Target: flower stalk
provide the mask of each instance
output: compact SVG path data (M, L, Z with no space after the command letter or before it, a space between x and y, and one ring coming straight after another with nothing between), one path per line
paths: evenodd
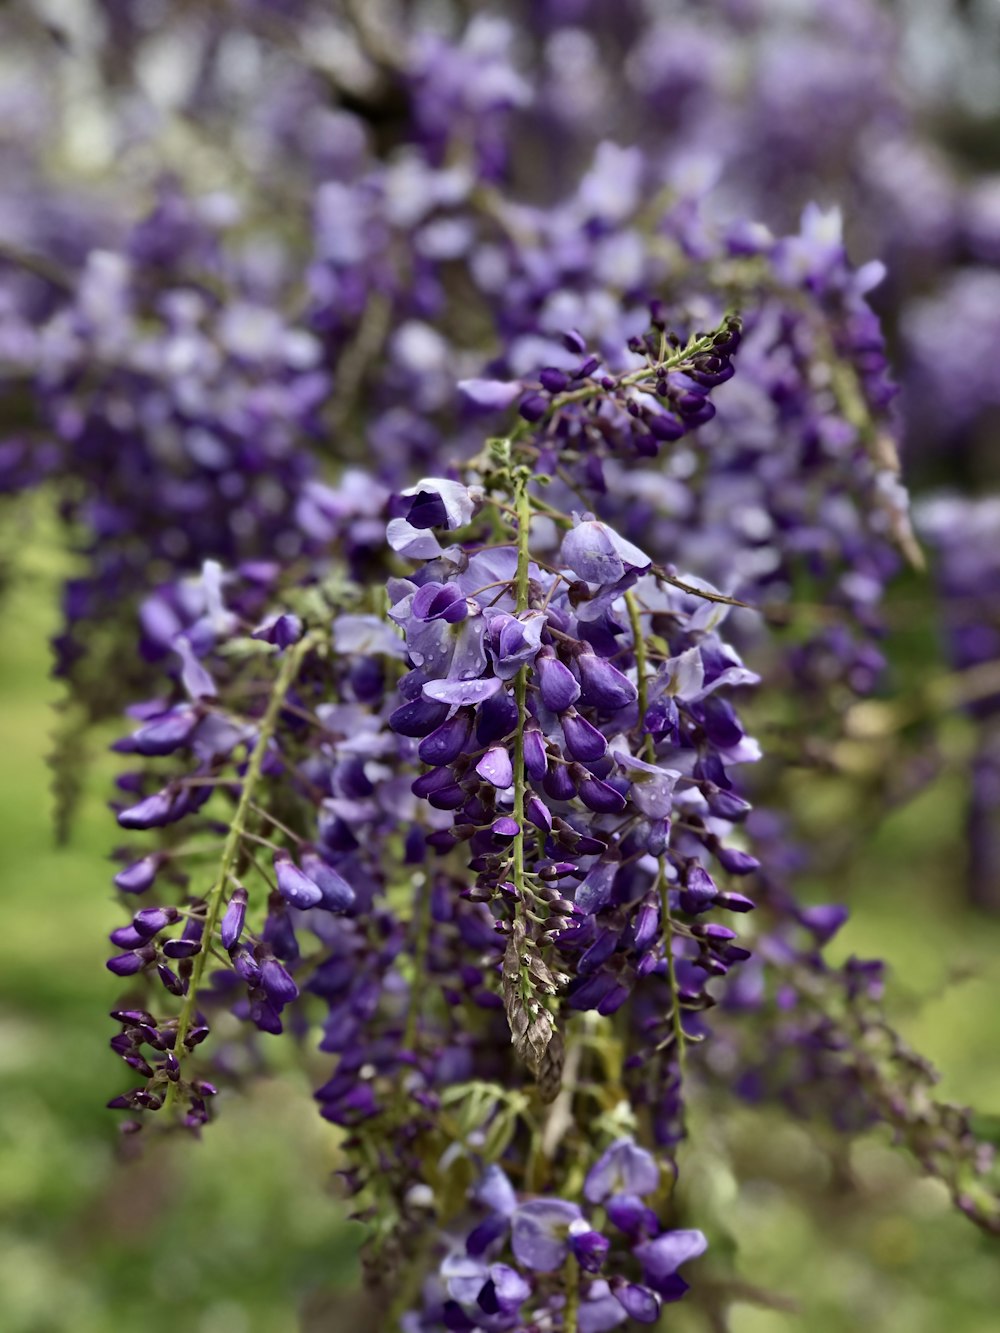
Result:
M285 698L296 678L306 657L317 646L318 636L306 635L284 653L247 767L241 791L221 854L218 876L207 898L204 926L204 947L195 955L186 993L178 1016L175 1052L178 1063L182 1062L186 1055L185 1041L191 1026L197 1003L197 996L221 913L224 894L234 877L244 835L249 832L248 821L253 812L255 796L262 774L264 757L274 735ZM168 1087L167 1106L174 1100L178 1083L174 1080Z

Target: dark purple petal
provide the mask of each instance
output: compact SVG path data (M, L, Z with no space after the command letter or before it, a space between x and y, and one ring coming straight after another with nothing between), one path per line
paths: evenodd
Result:
M146 798L135 805L120 812L117 817L120 825L125 828L136 829L146 829L167 824L171 821L175 811L175 800L168 791L161 791Z
M511 760L506 748L502 746L493 746L487 750L476 765L476 771L482 779L500 790L506 790L513 782L513 769Z
M389 718L389 726L400 735L416 738L427 736L445 720L448 710L446 705L426 698L420 698L396 708Z
M526 817L532 825L544 832L551 831L553 824L552 816L547 807L537 796L533 795L528 798L525 807Z
M575 903L581 912L594 913L600 910L611 900L614 882L619 866L617 862L606 861L596 863L589 872L586 877L577 887L574 898Z
M584 804L597 813L614 814L622 812L626 807L626 799L615 788L604 782L592 777L588 777L579 782L579 795Z
M524 1302L531 1294L531 1286L516 1270L507 1265L498 1263L490 1266L488 1280L478 1297L478 1303L485 1313L507 1316L516 1314Z
M576 709L570 709L561 719L567 750L572 757L580 762L590 763L602 759L607 751L607 741L604 735L583 717L576 713Z
M273 861L278 888L282 895L291 906L301 909L312 908L322 902L323 894L318 885L298 868L285 854L275 853Z
M523 750L525 766L528 774L534 782L540 781L546 776L548 761L545 743L542 734L537 727L527 727L524 733L523 740Z
M579 682L566 665L556 658L551 649L542 649L535 662L535 671L542 700L546 707L554 712L561 713L570 707L580 697L581 689Z
M551 407L549 401L544 395L537 393L530 393L523 398L519 405L519 413L527 421L533 423L540 421L545 417Z
M702 1231L691 1229L667 1232L635 1247L634 1254L643 1267L645 1280L655 1287L660 1282L672 1276L682 1264L703 1254L707 1248L707 1241Z
M438 767L450 764L461 754L470 738L472 718L468 711L462 711L442 724L428 736L422 740L418 748L418 755L422 762Z
M515 699L509 691L505 690L496 693L478 707L476 723L476 739L480 745L487 746L507 737L516 729L518 721L518 711Z
M252 632L252 638L267 642L283 650L298 642L303 633L302 621L298 616L288 613L272 615Z
M117 888L123 892L140 894L146 891L152 885L161 864L161 858L155 855L151 855L134 862L127 866L114 877L114 882Z
M730 891L721 892L716 896L715 905L726 910L743 913L754 910L755 905L752 900L742 894Z
M693 914L697 914L706 911L717 901L718 889L708 872L701 866L695 865L688 868L679 895L680 905L683 911Z
M563 371L554 367L545 367L539 374L539 379L542 386L549 394L556 394L563 392L570 385L570 377Z
M302 856L302 867L305 874L315 883L322 893L322 906L325 910L333 912L345 912L354 904L356 897L354 890L339 872L322 858L314 853L309 852Z
M179 960L193 957L200 952L201 946L199 942L193 940L180 938L166 941L162 946L164 955L173 960Z
M134 752L147 756L161 756L171 754L185 744L198 723L199 715L195 708L181 707L150 721L129 738Z
M577 663L582 685L582 696L585 703L602 711L612 712L628 706L637 701L637 688L623 673L610 662L591 652L585 652L578 656Z
M111 958L105 963L108 970L121 977L133 975L141 970L147 960L139 952L128 952Z
M605 1200L604 1205L607 1216L611 1223L629 1237L634 1238L646 1235L655 1235L659 1228L655 1213L648 1207L638 1195L616 1194Z
M585 1230L578 1232L571 1232L571 1248L575 1258L583 1271L591 1274L599 1272L610 1248L610 1243L606 1237L594 1230Z
M241 937L244 927L248 897L247 891L242 888L236 888L233 892L221 921L220 930L222 944L228 950L232 949Z
M653 1324L658 1322L660 1313L660 1302L655 1293L642 1285L626 1283L620 1286L613 1286L612 1289L616 1298L630 1317L640 1324Z
M260 984L272 1002L280 1006L291 1002L298 996L299 990L292 977L277 959L268 956L260 965Z
M715 855L725 870L732 874L741 875L749 874L759 868L760 864L759 860L751 854L740 849L730 848L720 845L715 850Z
M146 938L131 925L118 927L110 932L109 941L117 947L124 949L132 949L140 947L144 944Z
M142 909L136 913L133 919L133 927L144 939L151 939L169 925L176 921L179 915L176 908L162 908L152 907Z

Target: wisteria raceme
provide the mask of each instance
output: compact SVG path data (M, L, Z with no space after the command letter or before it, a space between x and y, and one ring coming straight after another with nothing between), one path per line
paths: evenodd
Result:
M733 769L760 756L728 696L758 680L718 633L735 601L701 580L679 577L587 510L564 514L550 501L568 482L541 470L563 429L576 444L564 454L581 487L608 443L599 423L612 422L611 449L621 448L643 420L618 405L637 384L661 393L664 359L695 367L714 354L709 379L726 378L739 327L731 319L684 344L655 329L647 368L542 385L509 434L492 439L460 475L421 478L389 501L385 549L405 562L382 591L349 580L330 562L289 585L274 565L249 564L230 575L209 564L198 580L159 591L143 612L171 661L171 694L133 710L138 726L117 748L151 762L120 780L130 799L117 818L125 830L165 829L159 849L131 858L116 881L130 895L179 879L181 897L139 909L114 936L110 969L132 980L113 1047L147 1081L112 1102L134 1113L177 1111L191 1128L204 1123L226 1061L202 1064L201 1045L229 1012L266 1035L318 1026L320 1049L336 1061L316 1095L324 1117L346 1128L344 1178L372 1232L375 1285L402 1264L409 1238L443 1227L420 1313L387 1301L406 1328L515 1328L528 1307L539 1326L608 1328L658 1319L661 1301L681 1295L675 1269L704 1246L699 1232L667 1231L639 1185L566 1191L566 1180L591 1159L591 1176L644 1173L654 1194L684 1135L686 1083L712 1048L717 979L751 956L734 927L755 904L740 886L760 865L737 832L749 808ZM788 953L788 922L827 938L838 923L769 890L778 927L759 944L762 963L799 968L810 1005L827 976L817 955ZM965 1182L966 1137L930 1147L923 1115L906 1138L932 1173ZM580 1135L581 1114L613 1133L626 1106L627 1166L609 1166ZM771 1026L781 1051L822 1051L831 1016L821 1006L801 1029ZM456 1220L480 1198L479 1177L490 1180L505 1200L456 1245ZM326 512L348 560L358 517L346 497L330 491ZM217 874L193 895L181 867L211 849L225 835ZM954 1185L960 1205L988 1226L990 1199ZM863 1085L852 1129L868 1124L880 1103ZM899 1123L907 1117L907 1083L883 1097ZM727 1010L745 1010L738 981ZM545 1128L529 1132L534 1106Z

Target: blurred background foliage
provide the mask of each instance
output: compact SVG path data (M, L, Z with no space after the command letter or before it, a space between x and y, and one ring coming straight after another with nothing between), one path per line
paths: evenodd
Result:
M7 556L14 573L0 658L0 820L2 824L0 964L0 1303L4 1333L110 1333L140 1325L149 1333L184 1328L203 1333L292 1333L296 1330L366 1329L364 1304L354 1293L358 1229L347 1220L335 1192L336 1131L316 1117L302 1070L262 1079L196 1142L169 1140L125 1161L104 1101L120 1074L96 1015L112 1006L118 983L104 969L104 932L116 922L107 857L113 827L103 804L113 767L97 734L83 810L67 847L54 844L46 751L60 691L48 678L47 636L54 630L60 561L49 516L42 500L8 520ZM737 1298L732 1333L941 1333L987 1333L998 1326L1000 1272L995 1247L952 1210L941 1188L923 1181L880 1131L849 1142L821 1129L789 1123L783 1113L746 1107L707 1128L696 1112L682 1189L736 1241ZM961 759L971 740L971 724L956 716L941 733L937 777L855 846L849 860L809 887L814 901L850 901L853 915L833 954L883 955L892 967L890 1010L905 1037L939 1066L942 1096L1000 1113L1000 1063L995 1059L1000 923L967 907L962 881L964 791ZM914 580L898 590L905 676L935 649L930 591ZM840 780L798 785L818 827L859 816ZM663 1325L683 1333L706 1327L695 1305L670 1307Z

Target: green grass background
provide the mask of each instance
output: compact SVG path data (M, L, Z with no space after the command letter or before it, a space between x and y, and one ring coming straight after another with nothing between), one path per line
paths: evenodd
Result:
M334 1134L314 1113L304 1080L291 1073L263 1082L249 1099L230 1098L200 1143L177 1140L131 1161L121 1160L107 1097L124 1084L121 1067L106 1047L117 982L104 970L105 932L117 921L106 854L116 833L104 804L110 766L98 756L70 846L53 846L46 754L57 689L48 678L47 639L56 622L56 571L54 561L32 547L4 604L0 665L0 1329L5 1333L113 1333L140 1327L147 1333L290 1333L303 1327L346 1333L361 1327L350 1295L357 1238L328 1187L335 1158ZM795 1305L790 1314L742 1303L733 1309L732 1333L990 1333L1000 1329L1000 1248L951 1211L940 1188L921 1180L880 1134L840 1147L832 1159L803 1127L746 1109L720 1130L699 1130L686 1184L736 1236L742 1276ZM948 772L913 804L890 817L843 887L855 910L841 949L889 957L897 977L893 1001L902 1030L943 1072L942 1094L1000 1112L1000 922L973 916L962 906L959 878L961 781ZM694 1311L678 1305L662 1323L681 1332L703 1328ZM726 1161L730 1153L739 1164L739 1185Z

